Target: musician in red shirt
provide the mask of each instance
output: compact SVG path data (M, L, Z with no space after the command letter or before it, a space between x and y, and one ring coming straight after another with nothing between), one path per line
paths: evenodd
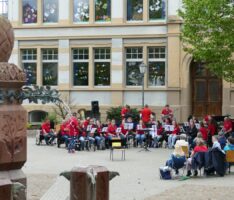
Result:
M139 143L142 147L142 144L145 139L145 134L144 130L146 127L143 121L144 120L140 120L138 126L137 124L136 135L136 139L138 145Z
M78 125L79 127L79 123L76 117L73 115L69 120L68 126L69 128L69 137L68 152L71 153L75 153L75 144L78 139L79 132Z
M50 126L50 120L48 119L47 118L43 124L42 122L41 129L42 134L44 137L45 141L47 145L52 144L53 144L54 138L55 140L55 135L53 131Z
M170 108L168 104L166 105L165 106L162 111L161 114L162 119L164 122L166 118L168 118L172 119L173 117L173 112Z
M127 105L126 106L122 108L121 113L122 120L123 119L125 119L127 114L130 112L130 107L131 106Z
M61 123L60 128L60 130L58 135L57 136L57 144L59 149L61 142L61 141L65 141L64 142L66 146L67 147L68 147L69 139L69 132L68 121L65 121L65 120Z
M206 129L203 122L200 123L200 127L199 131L201 132L203 140L206 142L208 139L208 132L207 127Z
M215 120L211 117L211 118L208 122L208 136L207 145L210 147L212 147L213 143L212 145L212 136L214 136L217 132L217 125Z
M224 119L223 130L226 138L227 138L231 135L232 131L232 121L228 118L230 117L225 117Z
M144 108L141 110L140 115L141 113L141 118L144 124L147 125L150 121L151 115L152 113L151 108L150 110L147 104L146 104Z
M111 137L116 137L116 131L117 127L115 123L115 121L113 118L111 121L111 125L110 123L107 130L108 138L110 140L113 138Z
M179 136L180 130L179 126L176 121L172 121L173 130L169 136L168 139L168 146L169 148L173 148L175 144L177 137L178 134Z

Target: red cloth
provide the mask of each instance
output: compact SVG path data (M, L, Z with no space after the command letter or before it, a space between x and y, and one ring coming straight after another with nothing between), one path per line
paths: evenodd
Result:
M207 141L208 139L208 131L205 127L201 127L199 131L201 132L203 140Z
M50 123L45 122L41 125L41 129L44 130L42 132L44 136L45 133L43 132L50 133Z
M176 126L175 126L173 131L172 132L173 135L178 135L180 133L180 129L178 125Z
M125 135L127 134L128 130L124 129L124 125L122 123L120 127L121 129L121 133Z
M150 117L152 113L152 111L148 108L144 108L141 110L142 120L144 123L148 123L150 121Z
M83 127L86 131L88 124L89 126L89 120L85 120L83 123Z
M208 150L209 149L205 146L196 146L194 149L194 153L201 152L207 152Z
M232 131L232 124L231 120L227 120L225 121L224 122L224 127L223 125L224 131L227 131L231 129Z
M67 132L68 124L66 123L64 123L60 125L60 132L62 136L68 134L69 132L68 130Z
M166 115L172 115L172 110L170 109L163 108L162 112L161 113L161 114Z
M216 126L213 124L209 124L208 126L208 130L211 135L211 136L215 135L216 131Z
M109 134L111 134L116 135L116 131L117 127L118 126L110 124L108 127L107 132Z
M123 107L121 111L122 120L124 118L125 116L129 111L129 109L125 107Z

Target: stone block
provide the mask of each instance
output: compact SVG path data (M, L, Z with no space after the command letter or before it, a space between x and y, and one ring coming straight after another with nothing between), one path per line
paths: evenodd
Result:
M11 191L12 184L10 180L8 179L0 179L0 199L3 200L12 200L12 189Z

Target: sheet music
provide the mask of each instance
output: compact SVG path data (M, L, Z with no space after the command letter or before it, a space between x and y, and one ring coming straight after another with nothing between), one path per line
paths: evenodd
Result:
M107 132L108 127L103 127L102 130L102 132L105 132L103 133Z
M189 122L184 122L184 126L187 127L189 127Z
M137 126L137 130L142 130L143 128L141 127L143 126L138 124Z
M121 133L121 128L119 126L116 130L116 133Z
M86 130L89 131L91 131L92 127L92 125L88 125Z
M90 132L93 134L93 132L94 134L97 129L98 128L92 128Z
M150 133L153 138L157 136L157 125L151 125L153 126L149 129L151 129Z
M166 131L170 131L170 125L164 125L165 132Z
M170 130L171 132L174 131L174 126L172 125L170 125Z
M132 130L133 128L133 123L125 123L124 125L124 129L127 130Z

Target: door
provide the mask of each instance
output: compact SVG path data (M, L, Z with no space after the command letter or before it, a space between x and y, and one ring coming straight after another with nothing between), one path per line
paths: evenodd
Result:
M193 62L192 61L191 67L192 89L192 112L194 116L199 117L203 117L208 114L211 115L222 115L222 80L218 78L211 73L206 69L204 64Z

